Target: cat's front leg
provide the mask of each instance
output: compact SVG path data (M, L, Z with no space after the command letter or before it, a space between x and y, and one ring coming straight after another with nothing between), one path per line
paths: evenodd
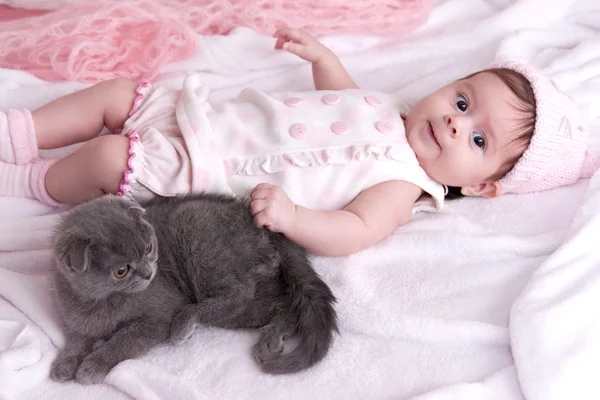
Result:
M140 356L167 339L169 332L169 327L168 323L154 319L143 319L141 318L130 323L116 332L102 344L101 344L90 354L85 357L78 369L76 373L76 380L83 384L93 384L103 382L106 376L112 368L122 361Z
M66 334L66 344L65 348L61 350L57 357L51 365L50 376L53 380L61 382L74 379L78 369L85 356L86 356L91 352L92 348L93 339L88 338L75 334Z
M172 321L170 335L169 339L172 344L177 345L185 343L193 334L198 323L197 312L197 304L189 304L181 308Z
M252 301L255 289L253 285L241 284L230 287L227 295L212 297L206 297L201 299L196 303L189 304L181 308L176 314L171 324L170 340L172 344L179 345L184 343L191 337L199 323L223 327L228 327L226 323L228 319L235 319L246 308L246 304Z

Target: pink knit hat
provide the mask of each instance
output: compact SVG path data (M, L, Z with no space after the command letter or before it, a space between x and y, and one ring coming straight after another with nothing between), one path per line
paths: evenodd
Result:
M523 193L544 190L572 184L581 178L589 178L600 165L600 158L594 157L586 151L589 132L587 127L586 120L572 100L566 95L559 92L550 79L546 78L530 66L512 62L492 65L493 68L508 68L521 74L530 82L535 96L536 104L536 116L534 134L528 147L511 171L500 180L503 193Z

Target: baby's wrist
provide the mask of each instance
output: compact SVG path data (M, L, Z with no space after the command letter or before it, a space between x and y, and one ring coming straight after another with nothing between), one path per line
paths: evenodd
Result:
M294 203L292 212L290 215L288 222L285 227L284 231L280 232L285 235L289 235L294 233L297 229L298 213L299 206L295 204Z
M323 52L323 53L317 60L313 62L313 65L323 65L328 64L337 59L337 57L334 53L329 50L327 50Z

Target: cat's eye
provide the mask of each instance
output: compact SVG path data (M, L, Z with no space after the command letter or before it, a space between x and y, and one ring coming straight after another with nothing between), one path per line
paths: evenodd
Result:
M146 254L149 254L152 250L152 244L148 244L146 248Z
M130 267L129 265L125 265L114 271L114 276L119 279L121 279L125 277L130 271Z

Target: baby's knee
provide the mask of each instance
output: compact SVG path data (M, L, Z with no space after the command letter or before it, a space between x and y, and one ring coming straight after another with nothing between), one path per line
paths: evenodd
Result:
M130 143L128 137L117 135L105 135L97 138L89 142L90 148L89 147L92 173L95 177L97 183L104 192L113 194L119 192L120 183L124 176L124 172L128 170L129 149Z
M120 96L125 97L133 95L135 97L137 88L139 84L129 79L125 78L114 78L101 83L109 87L111 92Z
M130 112L133 107L137 94L138 83L124 78L115 78L102 83L105 87L109 97L104 116L104 123L107 128L113 132L122 128L129 115Z

